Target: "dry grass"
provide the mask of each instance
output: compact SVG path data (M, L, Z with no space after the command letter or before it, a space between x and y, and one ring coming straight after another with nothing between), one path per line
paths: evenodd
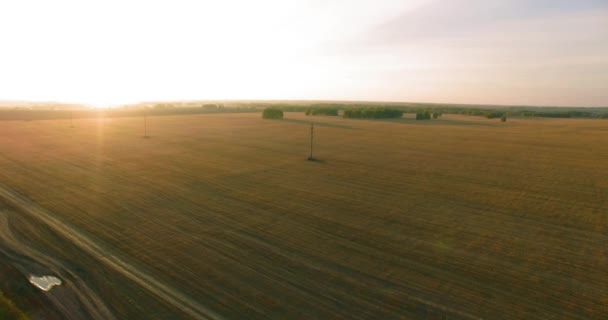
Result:
M509 119L508 123L471 117L448 116L432 122L348 120L286 113L292 121L262 120L259 114L148 117L150 139L143 139L143 119L129 118L78 120L73 130L65 120L0 123L0 180L130 258L161 278L227 318L432 318L541 319L607 319L608 313L608 122L595 120ZM316 127L315 163L308 160L308 119L325 123Z

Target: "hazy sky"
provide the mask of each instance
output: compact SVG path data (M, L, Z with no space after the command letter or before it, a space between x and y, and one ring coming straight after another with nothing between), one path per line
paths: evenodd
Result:
M0 2L0 100L46 100L90 103L99 105L158 100L212 99L317 99L556 105L608 106L608 0L283 0L165 1L7 0Z

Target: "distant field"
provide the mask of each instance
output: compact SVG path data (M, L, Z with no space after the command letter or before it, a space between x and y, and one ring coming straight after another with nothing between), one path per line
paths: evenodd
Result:
M439 120L423 122L409 118L396 120L351 120L334 117L307 117L300 113L285 113L286 120L262 120L259 113L148 117L148 139L143 139L143 118L76 119L71 129L67 120L0 122L0 183L21 193L102 244L112 254L121 257L223 317L233 319L248 318L389 319L402 318L449 319L608 319L608 123L601 120L561 119L510 119L506 122L447 114ZM33 245L56 253L107 300L118 318L160 319L187 316L154 301L154 296L81 253L48 230L32 237L36 225L27 225L22 217L8 217L16 223L15 231ZM315 156L319 162L308 162L309 121L315 121Z

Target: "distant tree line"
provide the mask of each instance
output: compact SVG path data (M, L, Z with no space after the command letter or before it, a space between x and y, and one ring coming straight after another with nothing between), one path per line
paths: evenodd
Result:
M0 120L32 120L55 119L83 118L104 117L126 117L141 116L145 112L148 116L218 113L256 113L270 107L287 112L307 112L311 115L333 115L343 113L345 118L381 118L400 117L404 114L416 114L416 118L428 118L417 115L428 112L432 118L438 117L444 114L455 114L486 117L491 119L500 118L507 114L511 117L579 118L585 118L608 119L608 107L595 107L591 108L565 107L489 106L416 103L355 103L347 102L325 103L312 103L303 101L293 102L251 102L230 101L219 103L181 102L167 102L135 104L109 109L100 109L74 108L70 106L30 107L8 107L0 108ZM374 110L393 110L385 112L377 112ZM362 111L348 111L357 109Z
M496 111L493 111L485 113L485 117L489 119L502 118L505 114L505 112Z
M377 107L371 107L369 108L353 108L344 110L343 117L346 118L365 118L370 119L393 118L401 118L404 112L401 110L391 108Z
M600 114L596 116L591 112L572 110L568 110L560 112L552 111L554 112L530 111L523 111L521 115L528 117L538 117L559 118L595 118L593 117L602 118L606 118L608 115L608 113Z
M174 107L166 105L162 106L153 105L149 107L129 108L97 109L84 109L72 110L65 109L59 110L40 110L18 109L4 109L0 108L0 120L24 120L28 121L35 120L66 119L92 118L103 117L112 118L117 117L138 117L146 114L150 116L179 115L199 114L222 113L257 113L262 110L254 107L242 106L211 110L200 107Z
M204 104L200 107L203 109L209 111L222 111L225 109L224 104L220 104L222 103L218 104Z
M141 113L143 109L147 109L147 113L152 116L157 115L169 115L192 114L224 113L252 113L259 112L262 110L255 107L243 107L239 106L233 107L225 107L219 103L218 105L206 104L198 107L170 107L172 106L159 107L155 106L151 108L131 109L111 109L106 112L111 115L116 114L116 115L127 112L136 113Z
M552 110L548 111L532 110L512 110L508 109L504 110L485 110L473 109L471 110L465 110L458 113L474 116L483 116L490 119L501 118L508 113L513 116L528 117L562 118L595 118L604 119L608 118L608 111L604 112L598 112L598 110L591 111L569 110Z
M306 110L305 114L314 116L316 115L337 116L338 116L338 109L336 108L316 107L311 107Z
M591 108L575 107L546 107L479 105L448 104L418 103L403 103L349 102L321 102L313 103L305 101L286 101L284 102L237 102L231 103L254 108L260 110L267 107L272 107L280 109L286 112L308 112L311 116L314 109L335 109L338 113L353 109L360 109L381 108L395 110L400 110L404 114L415 114L429 112L432 120L437 113L437 118L443 114L457 114L473 116L489 117L492 119L503 118L501 114L507 114L511 117L540 117L563 118L595 118L608 119L608 107L595 107ZM354 116L363 116L359 113L355 112Z
M439 117L443 114L440 112L420 111L418 112L416 112L416 120L428 120L440 118Z

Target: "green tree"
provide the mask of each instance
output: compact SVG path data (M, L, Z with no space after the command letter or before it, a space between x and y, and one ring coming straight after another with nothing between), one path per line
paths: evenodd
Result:
M431 113L428 111L421 111L416 113L416 120L430 120L431 118Z
M279 109L273 108L265 108L262 115L264 119L283 119L283 111Z

